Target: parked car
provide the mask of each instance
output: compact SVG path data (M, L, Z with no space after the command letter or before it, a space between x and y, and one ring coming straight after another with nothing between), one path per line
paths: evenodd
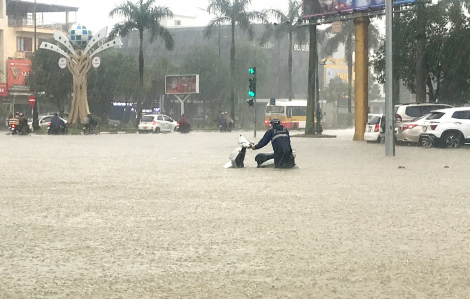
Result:
M140 122L138 128L139 133L149 133L172 132L176 130L178 123L172 119L168 116L159 114L150 114L142 116L142 117Z
M462 107L458 108L452 108L439 110L431 112L431 115L427 117L422 127L422 133L419 139L419 145L428 147L431 146L441 146L445 148L457 148L466 142L470 142L470 107Z
M442 109L451 108L454 106L444 104L424 103L413 103L411 104L403 104L395 105L395 121L397 126L404 122L408 122L414 120L415 118L423 116L430 113L432 111Z
M370 118L366 126L366 127L364 135L364 140L368 142L376 142L380 143L384 139L385 127L385 116L380 114L369 114Z
M422 133L422 125L431 114L427 114L416 118L408 122L404 123L403 122L397 125L397 135L396 133L397 142L412 144L417 144Z
M50 124L51 120L54 116L55 115L41 115L43 116L38 116L38 124L40 128L48 128ZM33 130L32 125L32 120L28 120L28 124L31 130ZM67 124L67 120L62 118L61 119Z

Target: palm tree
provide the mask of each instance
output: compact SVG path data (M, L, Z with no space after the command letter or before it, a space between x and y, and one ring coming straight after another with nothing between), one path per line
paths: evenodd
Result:
M117 34L124 36L130 32L136 30L139 32L140 47L139 48L139 67L140 89L140 96L137 105L137 126L140 121L142 113L142 101L144 80L143 79L144 66L143 43L143 35L145 30L150 31L150 43L152 43L158 36L162 38L165 43L166 48L171 51L174 47L174 40L169 30L160 24L161 19L167 17L172 17L173 15L172 11L167 7L154 5L156 0L139 0L135 3L127 1L115 7L108 15L112 17L116 16L123 17L125 21L115 24L110 34L112 36Z
M213 33L214 29L222 24L227 23L231 25L231 39L230 62L230 71L231 73L230 84L231 119L235 120L235 89L234 85L235 69L235 27L238 25L241 29L247 33L250 40L254 37L254 31L252 22L258 20L264 20L264 15L260 12L247 10L248 6L251 2L251 0L211 0L207 9L209 13L216 15L216 17L210 21L209 25L205 29L205 36L210 37Z
M348 113L351 113L352 107L351 101L352 97L352 71L353 57L355 41L353 37L355 33L355 27L352 21L348 21L343 24L341 32L331 36L332 27L327 28L325 31L326 34L330 36L325 43L324 48L322 52L326 55L332 55L338 48L340 44L344 44L345 48L345 53L346 59L348 66ZM371 23L369 26L368 42L369 48L377 48L379 44L380 33L378 29Z
M272 25L268 25L264 34L261 40L261 44L264 44L272 35L274 33L275 38L279 41L283 39L287 34L289 40L288 61L288 74L289 78L288 91L288 97L291 102L293 95L292 68L292 58L293 38L295 37L297 41L301 44L306 40L307 34L305 27L298 27L296 24L302 20L302 3L294 0L289 0L289 4L287 13L274 9L265 10L264 14L273 16L280 23L275 25L274 30Z

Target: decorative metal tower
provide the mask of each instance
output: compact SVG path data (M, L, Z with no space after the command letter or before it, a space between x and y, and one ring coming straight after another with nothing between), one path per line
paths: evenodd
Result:
M54 31L54 39L70 51L70 55L60 47L44 41L39 48L50 50L58 53L65 57L59 60L59 66L63 68L67 67L73 76L73 96L71 109L69 114L68 123L75 124L80 123L90 114L87 97L87 74L91 67L100 67L100 59L95 55L109 48L123 46L121 41L118 37L109 42L97 44L101 41L107 37L107 26L92 36L91 31L86 29L86 27L76 23L68 32L69 38L59 31ZM84 48L84 50L80 49L75 50L72 45L78 46L78 48ZM96 49L92 48L98 44Z

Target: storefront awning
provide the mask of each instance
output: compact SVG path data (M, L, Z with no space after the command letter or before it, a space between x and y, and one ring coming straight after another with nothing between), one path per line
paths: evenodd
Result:
M13 0L7 0L7 15L22 15L28 13L34 13L34 2L27 1ZM59 5L36 3L37 9L36 7L36 12L63 12L78 11L78 7L65 6Z

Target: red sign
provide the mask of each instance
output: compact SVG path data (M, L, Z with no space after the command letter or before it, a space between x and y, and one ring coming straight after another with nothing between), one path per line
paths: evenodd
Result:
M7 83L0 83L0 97L4 97L8 96L8 88Z
M34 95L30 95L28 99L29 104L33 107L35 105L36 101L36 97Z
M31 60L23 59L18 59L16 60L10 59L7 61L8 65L8 88L10 88L15 85L17 85L24 86L25 84L26 77L28 77L30 71L31 65Z
M166 94L190 94L199 93L199 75L169 75L165 77Z

